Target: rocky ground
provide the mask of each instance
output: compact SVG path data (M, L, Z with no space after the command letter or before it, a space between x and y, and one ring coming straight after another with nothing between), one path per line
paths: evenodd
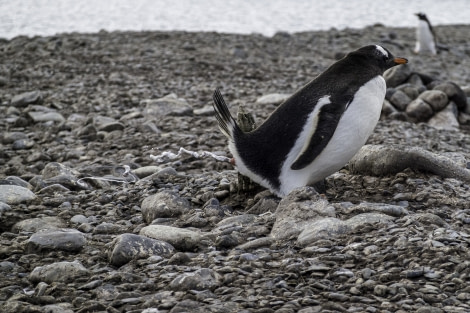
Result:
M470 26L436 26L443 50L436 56L414 55L414 29L375 26L363 29L322 31L293 34L279 33L274 36L171 32L108 32L0 40L0 312L362 312L470 312L470 181L469 177L470 141L469 123L470 45L468 38ZM378 158L356 160L326 180L326 190L321 195L308 186L280 199L261 189L237 193L237 175L231 164L188 155L158 163L152 157L167 151L177 153L180 147L228 156L225 138L217 128L210 104L213 90L219 86L234 113L240 104L253 113L258 124L274 109L277 102L307 82L346 53L367 44L382 44L396 55L409 58L409 65L388 74L389 87L381 121L364 149L396 147L401 154L389 161ZM372 170L383 162L389 170ZM368 161L362 171L358 162Z

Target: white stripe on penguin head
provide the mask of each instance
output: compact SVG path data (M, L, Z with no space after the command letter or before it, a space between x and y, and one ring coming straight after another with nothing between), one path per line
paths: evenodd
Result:
M390 56L389 55L387 51L382 47L378 45L376 45L377 50L378 50L386 57Z

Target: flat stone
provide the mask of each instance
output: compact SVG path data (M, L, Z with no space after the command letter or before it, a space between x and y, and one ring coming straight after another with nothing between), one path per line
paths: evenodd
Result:
M346 223L338 218L330 217L326 217L321 219L316 220L306 225L303 230L299 235L297 239L297 243L301 246L306 246L320 239L328 239L340 235L348 233L352 230L351 226Z
M118 236L113 242L113 248L109 250L108 254L109 262L115 266L121 266L134 259L148 258L153 255L157 255L165 257L171 256L174 252L174 247L170 244L166 242L138 235L126 233Z
M27 92L16 95L11 99L10 103L12 106L19 107L24 107L28 105L29 104L37 103L41 103L43 101L43 97L41 92L39 91L30 91L32 92Z
M179 228L170 226L162 225L148 225L150 226L143 227L140 232L140 235L148 237L166 242L170 244L178 250L187 251L192 251L197 249L200 244L202 237L200 233L187 229Z
M36 123L41 122L48 122L50 121L59 123L65 121L65 119L62 114L61 114L57 112L28 112L28 116Z
M33 218L24 220L17 223L12 227L12 231L17 233L22 232L36 232L43 229L58 229L66 227L66 223L58 217L46 216L47 217Z
M160 99L150 99L142 100L140 103L141 106L145 107L144 112L145 115L164 116L190 116L194 113L192 107L188 104L186 100L179 98L174 94L170 94Z
M29 202L30 201L36 199L36 195L32 191L27 188L21 186L13 185L0 185L0 202L3 202L12 205Z
M81 250L86 243L86 239L82 233L74 229L62 229L52 230L48 229L37 232L31 236L27 242L26 249L28 253L39 253L45 251L54 250L59 250L71 252L77 252Z
M78 278L89 276L89 272L80 262L76 261L70 262L65 261L63 262L58 262L34 268L29 276L29 280L34 283L43 282L50 284L56 282L66 283L75 281Z

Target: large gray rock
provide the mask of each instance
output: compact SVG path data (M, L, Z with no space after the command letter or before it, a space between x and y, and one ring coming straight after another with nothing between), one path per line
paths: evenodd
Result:
M298 234L302 232L306 226L311 224L315 220L326 217L335 217L335 209L331 206L329 204L327 200L316 192L314 188L310 187L302 187L294 190L281 200L275 213L276 219L271 232L271 236L278 240L290 239L298 236Z
M144 199L141 206L142 214L144 219L147 223L151 223L155 218L166 217L174 217L179 216L185 213L190 210L190 205L189 201L179 196L176 192L167 191L163 191L148 197Z
M81 250L84 246L86 242L85 236L80 232L74 229L59 229L53 230L49 229L37 232L31 236L27 242L26 249L28 253L39 253L45 251L54 250L61 250L71 252L77 252Z
M174 253L174 247L170 244L166 242L138 235L125 233L119 236L113 241L113 246L108 253L109 262L115 266L121 266L134 259L146 258L153 255L157 255L167 257Z
M143 227L140 232L140 235L152 238L166 242L170 244L174 247L179 250L186 251L193 251L197 249L201 243L202 237L200 233L187 229L179 228L170 226L160 225L148 225L150 226Z
M70 262L65 261L63 262L58 262L34 268L34 269L29 276L29 280L34 283L45 282L50 284L56 282L67 283L72 282L81 277L87 276L91 273L78 261Z
M11 205L28 202L35 199L36 195L30 190L24 187L19 186L15 185L0 185L0 201Z

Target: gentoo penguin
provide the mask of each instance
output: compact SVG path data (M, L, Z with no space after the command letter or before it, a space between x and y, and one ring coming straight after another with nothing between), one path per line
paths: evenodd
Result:
M415 14L418 18L418 25L416 31L416 44L414 52L417 53L429 53L435 55L436 53L436 44L435 35L432 27L427 17L424 13L417 13Z
M316 183L342 168L355 154L363 146L377 124L386 92L386 84L382 75L384 71L394 66L407 63L407 59L393 56L386 48L376 45L369 45L348 54L299 90L281 104L262 125L250 132L243 132L231 114L219 90L215 91L213 96L215 115L221 130L229 140L229 148L233 156L235 164L239 172L268 189L279 197L283 197L295 188Z

